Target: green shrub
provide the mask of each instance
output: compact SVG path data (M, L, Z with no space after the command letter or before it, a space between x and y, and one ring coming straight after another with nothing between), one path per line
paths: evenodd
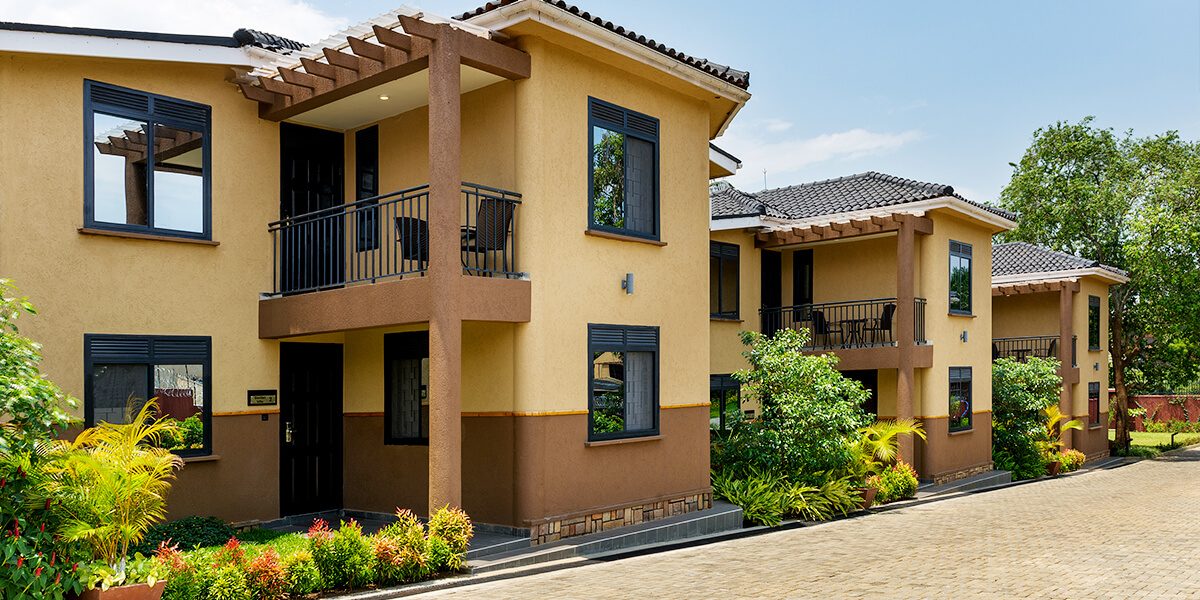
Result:
M867 482L877 489L876 503L885 503L911 497L915 495L919 482L914 469L907 463L900 461L886 469Z
M288 557L284 562L284 568L287 592L293 596L310 594L321 590L325 587L318 569L310 552L303 550Z
M446 571L459 571L462 567L463 555L455 552L448 541L436 535L431 534L426 538L425 549L425 558L426 568L429 573L434 573Z
M415 540L376 534L372 541L375 560L377 582L385 585L418 581L427 574L426 549L425 538L420 536Z
M1163 433L1168 432L1168 424L1163 422L1155 421L1144 421L1143 425L1146 432L1155 433Z
M785 489L784 512L804 520L813 521L821 521L829 519L833 516L829 511L826 503L822 501L820 488L801 484L792 484Z
M363 535L361 528L355 520L341 522L341 527L335 532L322 531L318 528L317 535L313 536L310 528L310 546L312 555L323 581L328 587L339 588L355 588L371 584L374 578L373 551L369 538Z
M156 524L150 527L142 541L134 550L146 554L152 553L163 543L177 546L182 549L191 549L197 547L220 546L236 535L236 531L230 526L216 517L208 516L189 516L173 521Z
M788 494L781 489L782 483L780 479L766 474L757 473L738 479L732 471L721 474L714 472L712 480L713 492L715 496L740 507L743 512L743 518L746 522L773 527L781 523L784 513L790 501Z
M182 444L185 448L203 447L203 423L197 413L183 420L180 425Z
M281 564L279 555L275 549L269 547L247 563L245 570L247 582L253 597L257 600L281 600L287 596L287 580L283 565Z
M237 565L228 565L217 568L213 577L207 588L206 600L254 600L247 582L246 574Z
M1081 451L1074 449L1067 449L1060 454L1059 461L1063 472L1070 472L1078 470L1084 464L1086 457Z
M749 397L757 401L761 408L759 419L748 423L736 423L729 436L713 444L712 463L715 469L744 478L754 473L774 473L794 481L816 485L821 482L820 472L841 472L852 462L852 454L844 438L871 422L871 417L862 411L861 406L869 394L859 382L845 377L836 370L837 359L834 355L808 356L802 351L807 343L807 333L784 328L770 338L754 332L742 332L742 341L750 348L744 355L752 368L735 374Z
M1060 363L1055 359L1045 359L1030 357L1024 363L1005 358L994 361L992 378L993 398L992 450L995 468L1011 471L1014 479L1028 479L1045 474L1044 457L1039 445L1051 442L1046 430L1045 409L1057 405L1062 381L1057 372Z
M473 533L473 526L470 518L461 508L455 508L444 507L435 512L430 518L428 524L428 531L431 536L438 536L446 541L453 552L465 555L468 549L469 543Z

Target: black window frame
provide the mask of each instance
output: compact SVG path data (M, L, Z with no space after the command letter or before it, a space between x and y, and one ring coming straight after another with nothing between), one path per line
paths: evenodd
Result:
M961 385L965 384L967 408L966 414L967 418L967 425L963 426L951 426L947 428L950 433L965 431L969 431L973 429L973 378L972 367L968 366L949 367L948 407L950 399L954 397L954 386L957 384Z
M1088 424L1090 428L1101 425L1100 410L1100 396L1101 394L1099 382L1088 382ZM1094 400L1095 411L1092 410Z
M717 302L717 311L713 312L710 305L710 318L727 319L740 319L740 246L736 244L714 241L710 241L710 264L713 259L718 260L717 281L712 281L710 276L710 286L715 286ZM733 275L735 284L731 310L725 310L724 297L723 293L727 267L728 263L732 263Z
M588 175L588 210L587 221L589 230L606 232L646 239L653 241L660 241L661 231L661 187L660 135L661 131L659 119L589 96L588 101L588 138L587 153ZM653 197L654 229L652 233L643 232L623 227L616 227L595 223L594 151L595 145L594 133L597 127L639 139L652 144L654 160L653 171L654 178ZM615 116L619 114L622 122L617 123L614 119L604 118L606 113ZM630 122L639 123L641 128L637 125L631 125Z
M85 79L83 95L84 179L84 223L87 228L102 230L212 241L212 110L209 105L182 99ZM95 220L94 151L94 116L97 112L116 117L143 120L153 129L154 125L163 125L203 132L202 155L202 232L195 232L164 228L154 226L154 153L148 153L147 160L146 218L148 225L103 222ZM144 99L147 108L143 110L129 105L125 106L93 98L95 89L117 96L123 96L128 100ZM202 121L183 118L181 110L197 111L203 115ZM167 107L168 103L177 105L168 112L157 109L160 103Z
M212 378L212 336L141 335L131 334L84 334L84 427L95 426L94 367L98 364L146 365L150 367L146 393L146 399L153 397L153 366L168 364L199 364L203 367L204 407L201 416L203 427L203 448L172 451L182 457L212 456L213 389Z
M710 431L724 435L730 431L730 426L726 423L727 409L726 403L731 399L737 402L739 415L741 411L741 383L730 374L715 374L710 376ZM711 426L711 409L712 395L718 391L721 395L718 410L718 428L714 430Z
M411 446L427 446L429 442L429 434L428 423L420 417L420 402L422 398L418 395L418 427L420 431L418 437L393 435L392 426L392 378L389 372L393 358L422 359L429 359L429 344L428 331L390 333L384 335L384 424L383 429L384 445ZM427 396L428 388L420 391Z
M588 408L587 431L587 441L592 442L658 436L660 432L660 403L661 343L660 328L656 326L643 326L600 324L589 323L588 328L587 353L587 404ZM594 430L594 359L596 352L652 352L654 356L652 382L653 393L652 410L653 427L649 429L597 434ZM618 335L621 341L616 341Z
M948 280L948 313L954 315L973 316L973 249L971 244L950 239L949 245ZM966 309L954 308L954 302L955 294L953 277L954 271L954 258L965 259L967 262L967 274L968 284L967 288Z
M1088 347L1089 351L1101 351L1101 300L1099 296L1088 295Z

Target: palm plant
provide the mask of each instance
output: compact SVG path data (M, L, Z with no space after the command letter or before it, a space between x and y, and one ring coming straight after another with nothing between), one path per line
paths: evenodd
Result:
M907 434L927 439L920 422L912 419L898 419L877 421L857 431L858 437L850 441L850 449L854 459L850 470L857 480L864 481L873 475L877 475L896 461L898 457L898 446L899 436Z
M1066 420L1067 416L1062 413L1056 404L1048 407L1043 411L1046 419L1046 433L1048 441L1042 443L1042 450L1048 457L1052 457L1063 449L1064 445L1061 438L1062 432L1069 430L1083 430L1083 423L1077 419Z
M50 459L40 475L40 485L46 496L57 500L50 506L60 525L58 533L64 541L83 544L91 550L94 559L103 561L116 572L118 581L123 580L129 548L140 541L150 526L166 516L165 499L175 470L182 466L182 459L159 446L163 437L177 435L178 427L174 422L156 419L157 401L151 398L127 424L101 423L80 433L73 442L58 441L54 444Z

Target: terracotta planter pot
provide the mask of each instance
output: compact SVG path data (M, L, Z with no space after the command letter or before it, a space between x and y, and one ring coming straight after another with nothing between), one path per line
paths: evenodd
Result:
M1061 463L1056 461L1054 462L1047 463L1046 467L1046 471L1047 475L1052 476L1056 476L1060 473L1061 467Z
M878 491L876 487L862 487L858 489L861 493L863 499L861 507L864 509L870 508L873 504Z
M149 586L143 583L109 588L108 590L93 589L85 591L78 596L78 600L159 600L163 594L165 586L165 581L159 581L153 586Z

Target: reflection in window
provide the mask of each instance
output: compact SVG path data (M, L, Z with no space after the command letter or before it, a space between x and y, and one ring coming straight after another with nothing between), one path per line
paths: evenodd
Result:
M596 100L590 99L590 163L591 189L589 227L654 238L658 236L658 120Z
M593 224L622 229L625 228L625 195L624 191L625 177L625 135L600 127L593 127L593 134Z
M970 367L951 367L949 378L949 431L958 431L972 429L972 399L971 388L972 376Z
M89 211L86 216L87 226L200 237L208 236L208 177L206 167L210 150L206 132L209 128L210 110L206 106L89 81L85 90L91 111L86 126L92 141L87 174Z
M1101 337L1100 333L1101 321L1101 302L1099 297L1088 295L1088 343L1089 351L1099 351L1101 348Z
M734 244L715 242L710 242L710 317L735 319L739 317L739 247Z
M589 345L591 349L591 362L589 376L590 397L589 401L590 419L589 439L601 439L655 434L658 429L657 365L658 339L658 328L592 325L589 330Z
M710 375L710 431L723 434L729 432L735 423L741 420L743 416L740 405L740 385L731 375Z
M951 241L950 246L949 286L949 311L955 313L970 314L972 310L971 299L971 277L972 249L970 245L959 242Z

